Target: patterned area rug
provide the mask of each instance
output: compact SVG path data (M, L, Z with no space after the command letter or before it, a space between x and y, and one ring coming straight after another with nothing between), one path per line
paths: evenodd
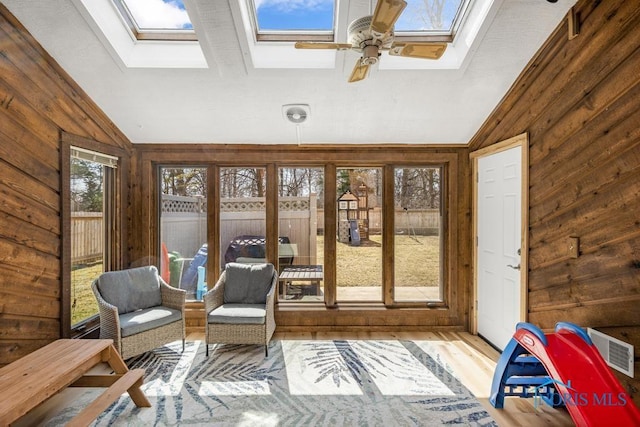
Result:
M476 399L453 375L427 341L370 340L366 341L287 341L271 342L268 357L264 358L264 347L237 345L212 345L209 358L204 357L204 343L188 341L185 353L181 353L181 343L176 342L127 361L130 368L145 368L146 374L143 389L152 403L153 408L136 408L126 393L98 418L95 425L134 426L212 425L237 426L376 426L497 425ZM48 425L61 425L101 392L88 389L78 400L78 408L70 408L51 420Z

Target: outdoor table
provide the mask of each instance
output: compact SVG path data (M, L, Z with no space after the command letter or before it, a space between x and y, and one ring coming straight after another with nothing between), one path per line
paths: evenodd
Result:
M282 268L279 277L281 298L284 298L287 293L287 287L294 282L307 282L311 285L315 286L316 295L319 295L320 283L323 279L323 265L288 265L283 267Z

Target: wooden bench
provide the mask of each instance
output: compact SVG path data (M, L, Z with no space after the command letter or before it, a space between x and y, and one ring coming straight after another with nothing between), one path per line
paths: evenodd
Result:
M113 346L112 340L88 340L62 339L51 343L20 359L0 369L0 426L5 426L15 421L45 400L69 386L90 387L105 387L105 391L78 414L67 426L86 426L126 391L138 407L150 407L151 404L140 388L143 381L144 369L129 370L124 362ZM88 370L101 363L107 363L115 373L110 375L87 375Z

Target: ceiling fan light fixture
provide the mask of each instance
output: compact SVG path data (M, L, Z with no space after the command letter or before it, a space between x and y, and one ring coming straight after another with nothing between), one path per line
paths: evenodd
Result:
M309 119L310 113L310 108L308 104L287 104L282 106L282 110L284 119L288 121L297 125L305 122Z
M364 48L363 51L362 63L365 64L372 65L377 63L380 55L378 47L374 45L369 45Z
M444 53L447 47L447 43L422 42L396 43L394 35L394 25L408 4L405 0L377 0L374 14L356 19L349 24L347 31L349 43L303 42L296 43L295 47L299 49L321 49L344 50L351 49L362 53L350 75L348 82L352 83L365 79L371 66L377 64L382 51L388 51L389 55L413 58L430 59L439 59Z

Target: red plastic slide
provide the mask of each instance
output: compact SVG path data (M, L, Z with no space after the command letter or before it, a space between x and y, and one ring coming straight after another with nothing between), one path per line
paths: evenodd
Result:
M517 329L513 337L519 344L542 363L577 426L640 426L640 411L627 394L583 329L570 323L561 322L556 325L555 333L545 335L537 328L522 327Z

